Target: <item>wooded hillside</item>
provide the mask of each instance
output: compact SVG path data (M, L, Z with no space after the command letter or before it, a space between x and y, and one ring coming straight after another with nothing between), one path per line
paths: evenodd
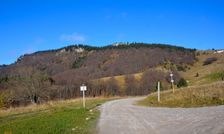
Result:
M195 50L191 49L186 49L182 47L160 44L130 43L121 43L117 46L111 45L103 47L95 47L84 45L75 45L66 47L59 49L46 51L42 51L31 54L26 54L22 56L13 64L6 66L0 66L0 105L5 106L12 106L23 105L31 103L39 103L45 101L56 99L66 99L78 97L80 96L79 86L83 83L88 85L87 96L98 96L105 95L103 96L116 95L146 95L154 90L156 81L160 80L164 83L163 88L166 89L169 84L169 71L176 73L176 82L180 79L177 71L185 71L193 65L196 59L195 54ZM125 75L125 87L118 87L118 81L111 76L116 76L119 75ZM137 79L132 75L137 73L143 73L141 79ZM103 77L112 77L108 80L104 81L98 80ZM159 67L163 70L158 70Z

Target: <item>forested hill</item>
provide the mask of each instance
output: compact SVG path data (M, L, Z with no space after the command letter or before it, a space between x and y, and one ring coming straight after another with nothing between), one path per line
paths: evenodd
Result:
M108 87L109 84L104 82L104 86L102 90L99 90L100 85L102 89L103 82L97 84L91 81L104 77L123 75L129 75L131 74L148 72L153 69L160 68L168 71L171 70L185 70L189 68L189 66L193 65L196 59L194 49L187 49L180 47L170 45L158 44L132 43L117 43L115 44L103 47L96 47L84 45L74 45L54 50L36 52L32 54L26 54L22 56L13 64L6 66L0 66L0 97L7 96L7 100L4 99L4 104L11 105L16 105L29 103L31 100L36 102L38 100L33 100L34 96L40 101L43 101L55 99L65 99L80 96L79 86L83 83L89 84L92 89L86 94L94 96L99 95L126 95L124 94L137 95L146 94L150 92L149 87L141 87L138 92L129 93L123 92L118 88L113 80L111 80L114 87ZM167 74L164 72L152 71L156 78L166 81ZM118 91L114 91L115 86Z

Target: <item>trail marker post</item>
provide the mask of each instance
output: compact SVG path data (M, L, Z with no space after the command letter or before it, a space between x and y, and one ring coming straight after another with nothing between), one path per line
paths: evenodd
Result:
M80 91L84 92L83 93L83 106L85 109L85 91L87 91L87 87L83 84L84 85L80 86Z
M158 102L160 102L160 81L158 81L158 87L157 85L158 91Z
M174 94L174 84L173 73L171 72L170 74L172 87L173 92Z

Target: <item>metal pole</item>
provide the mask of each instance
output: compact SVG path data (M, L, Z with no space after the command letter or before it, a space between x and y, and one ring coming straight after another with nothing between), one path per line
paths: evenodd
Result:
M158 81L158 102L160 102L160 81Z

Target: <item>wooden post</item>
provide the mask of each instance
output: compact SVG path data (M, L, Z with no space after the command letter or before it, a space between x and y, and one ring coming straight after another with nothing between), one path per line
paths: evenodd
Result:
M160 102L160 81L158 81L158 87L157 85L158 91L158 102Z
M173 92L174 94L174 84L173 73L171 71L170 75L171 79L171 83Z
M80 87L80 91L84 92L83 93L83 106L85 109L85 92L87 89L87 88L84 84Z
M172 88L174 94L174 81L170 82L172 83Z

